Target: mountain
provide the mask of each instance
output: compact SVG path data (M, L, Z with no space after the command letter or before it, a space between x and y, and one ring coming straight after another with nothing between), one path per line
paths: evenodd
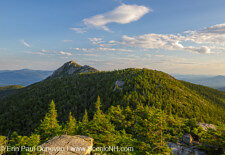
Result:
M193 83L202 85L217 89L219 89L225 87L225 76L220 75L216 76L199 75L174 75L177 79Z
M225 108L225 93L219 91L214 89L177 80L168 74L158 71L147 69L128 69L113 71L98 71L90 67L78 65L74 62L68 62L58 69L47 79L24 88L18 93L2 100L0 106L0 134L8 134L9 130L15 130L22 134L27 134L33 131L40 124L40 120L43 119L48 108L48 104L53 100L55 101L59 116L58 118L60 122L66 121L68 112L72 112L76 119L80 120L84 114L85 108L89 113L90 117L92 117L94 113L94 103L99 95L101 98L103 111L107 111L110 107L119 105L124 108L128 106L134 108L140 104L151 107L159 108L169 114L176 115L183 118L195 118L199 121L203 121L209 123L214 123L225 122L225 116L224 112Z
M23 86L15 85L10 85L8 86L4 86L0 87L0 91L10 90L14 90L24 88Z
M74 61L70 61L66 63L55 71L54 72L50 77L51 78L62 77L70 75L76 73L81 73L94 72L99 71L94 68L87 65L82 66L78 64Z
M173 74L171 75L180 80L181 80L189 82L194 81L198 81L214 77L215 76L207 75L199 75L185 74Z
M24 86L14 85L10 85L8 86L4 86L0 87L0 99L4 98L10 95L16 94L18 92L23 88L24 88Z
M38 82L44 79L53 73L52 72L52 71L33 70L31 70L27 69L24 69L20 70L4 70L0 71L0 86L14 85L18 85L25 86Z
M168 146L181 148L181 155L183 149L200 154L201 150L196 150L197 146L212 154L219 154L224 153L224 148L225 144L224 137L225 130L224 126L225 120L225 93L211 88L178 80L168 74L159 71L147 69L136 69L132 68L128 69L111 71L99 71L89 66L82 66L72 61L66 63L45 80L28 86L21 89L16 93L0 99L0 143L12 146L37 146L57 135L67 134L68 135L83 135L88 136L94 139L94 147L114 146L125 147L132 147L135 151L129 153L134 154L169 154ZM200 122L207 126L213 126L215 130L204 131L198 124ZM1 90L14 89L18 86L2 87Z
M218 90L225 92L225 87L221 87L223 88L218 88Z

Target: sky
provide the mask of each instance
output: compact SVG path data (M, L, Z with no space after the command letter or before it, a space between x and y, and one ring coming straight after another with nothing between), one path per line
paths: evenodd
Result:
M225 75L225 0L131 0L34 0L0 0L0 70L34 69L43 70L52 70L56 69L66 62L72 60L82 65L89 65L101 70L111 70L129 68L146 68L160 70L172 74L188 74Z

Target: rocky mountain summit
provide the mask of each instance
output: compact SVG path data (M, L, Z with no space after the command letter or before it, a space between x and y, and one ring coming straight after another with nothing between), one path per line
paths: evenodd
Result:
M90 66L86 65L83 66L78 64L74 61L70 61L66 63L55 71L54 72L50 77L51 78L61 77L69 75L76 73L79 73L77 74L81 73L94 72L98 71L98 70Z

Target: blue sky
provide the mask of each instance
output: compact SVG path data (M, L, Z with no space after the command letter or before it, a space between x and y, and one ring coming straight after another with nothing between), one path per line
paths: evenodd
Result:
M0 69L23 69L21 68L52 70L57 68L67 61L74 60L83 65L85 64L93 66L101 70L111 70L131 67L156 69L164 71L168 73L225 75L225 0L219 0L144 0L140 1L134 0L86 0L82 1L74 0L0 0Z

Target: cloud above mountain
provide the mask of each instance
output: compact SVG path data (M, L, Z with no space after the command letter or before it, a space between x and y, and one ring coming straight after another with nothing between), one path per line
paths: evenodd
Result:
M195 31L189 31L183 32L187 34L187 40L191 40L192 41L200 44L205 43L223 45L221 44L225 45L225 23L221 24L219 24L212 26L208 27Z
M62 51L58 52L62 55L72 56L71 55L73 54L71 53Z
M225 49L225 24L219 24L213 26L194 31L186 31L182 34L154 34L156 33L145 34L137 36L133 36L123 35L120 41L109 41L115 43L118 45L121 45L129 47L137 47L147 49L152 49L171 50L175 50L186 51L203 54L215 53L219 51L224 51Z
M181 43L182 41L188 39L183 36L179 35L167 34L165 35L161 34L157 34L151 33L153 34L148 34L137 36L131 37L124 35L119 43L120 44L127 46L135 47L139 47L149 49L153 49L172 50L180 50L198 53L205 54L207 54L212 53L210 47L204 46L197 47L195 46L188 46L186 47L182 44Z
M121 5L114 9L114 10L101 14L96 15L89 18L83 19L83 24L89 28L93 28L102 29L106 31L110 31L110 30L106 25L110 23L127 24L138 20L143 16L148 13L152 11L152 10L145 6L133 5L121 4ZM71 28L74 30L78 32L79 33L81 33L85 32L85 28Z
M213 34L225 34L225 23L221 24L219 24L209 27L205 28L199 32L205 33L208 34L206 33L210 34L208 33Z

